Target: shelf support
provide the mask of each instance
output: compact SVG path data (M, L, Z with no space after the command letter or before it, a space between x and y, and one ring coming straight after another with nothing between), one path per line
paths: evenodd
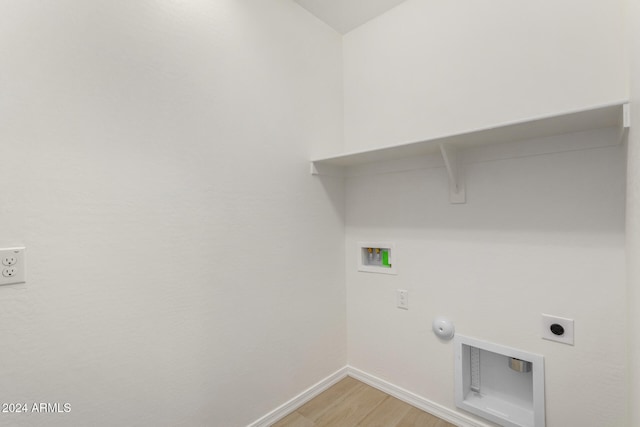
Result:
M466 203L466 195L463 175L457 155L457 150L453 147L444 143L439 144L441 154L443 158L448 175L449 181L450 203L457 204Z
M631 124L631 108L629 103L625 103L624 105L623 103L623 113L622 124L623 128L628 130L630 128Z
M625 141L628 135L631 124L631 108L629 103L625 103L623 106L622 120L620 132L620 140L621 142Z
M325 176L344 177L344 168L339 166L322 164L311 161L310 164L310 174L318 176Z

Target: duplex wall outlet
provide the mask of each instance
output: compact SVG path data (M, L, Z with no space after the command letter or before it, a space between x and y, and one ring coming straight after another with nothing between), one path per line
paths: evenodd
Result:
M0 285L4 285L24 283L26 279L26 268L25 247L12 248L0 249Z
M570 345L574 345L574 320L545 314L542 314L542 328L541 335L543 339L554 341Z

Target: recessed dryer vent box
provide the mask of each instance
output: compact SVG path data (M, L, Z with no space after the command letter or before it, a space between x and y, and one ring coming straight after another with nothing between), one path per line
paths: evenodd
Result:
M545 427L544 380L544 360L542 356L463 336L457 335L455 339L455 398L457 407L506 427Z
M395 245L393 243L383 242L358 242L358 271L388 274L397 274L395 263L396 254L394 249Z

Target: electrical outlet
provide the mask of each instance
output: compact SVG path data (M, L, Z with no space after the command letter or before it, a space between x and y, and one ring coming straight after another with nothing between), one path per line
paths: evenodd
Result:
M570 345L574 345L574 320L545 314L542 314L542 338L548 340L554 341Z
M13 277L16 275L17 271L18 270L14 267L8 267L3 269L2 274L5 277Z
M7 255L2 258L2 264L5 266L11 266L16 264L17 260L18 259L14 256L12 255Z
M2 264L0 267L1 271L0 280L0 285L16 284L25 282L26 273L25 252L25 247L18 247L16 248L12 248L0 249L0 260Z
M403 309L408 310L408 291L406 290L398 289L397 292L397 307Z

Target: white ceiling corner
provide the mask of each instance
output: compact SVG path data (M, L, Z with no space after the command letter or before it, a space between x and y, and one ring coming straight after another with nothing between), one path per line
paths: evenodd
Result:
M386 12L406 0L293 0L340 33L344 34L372 19Z

